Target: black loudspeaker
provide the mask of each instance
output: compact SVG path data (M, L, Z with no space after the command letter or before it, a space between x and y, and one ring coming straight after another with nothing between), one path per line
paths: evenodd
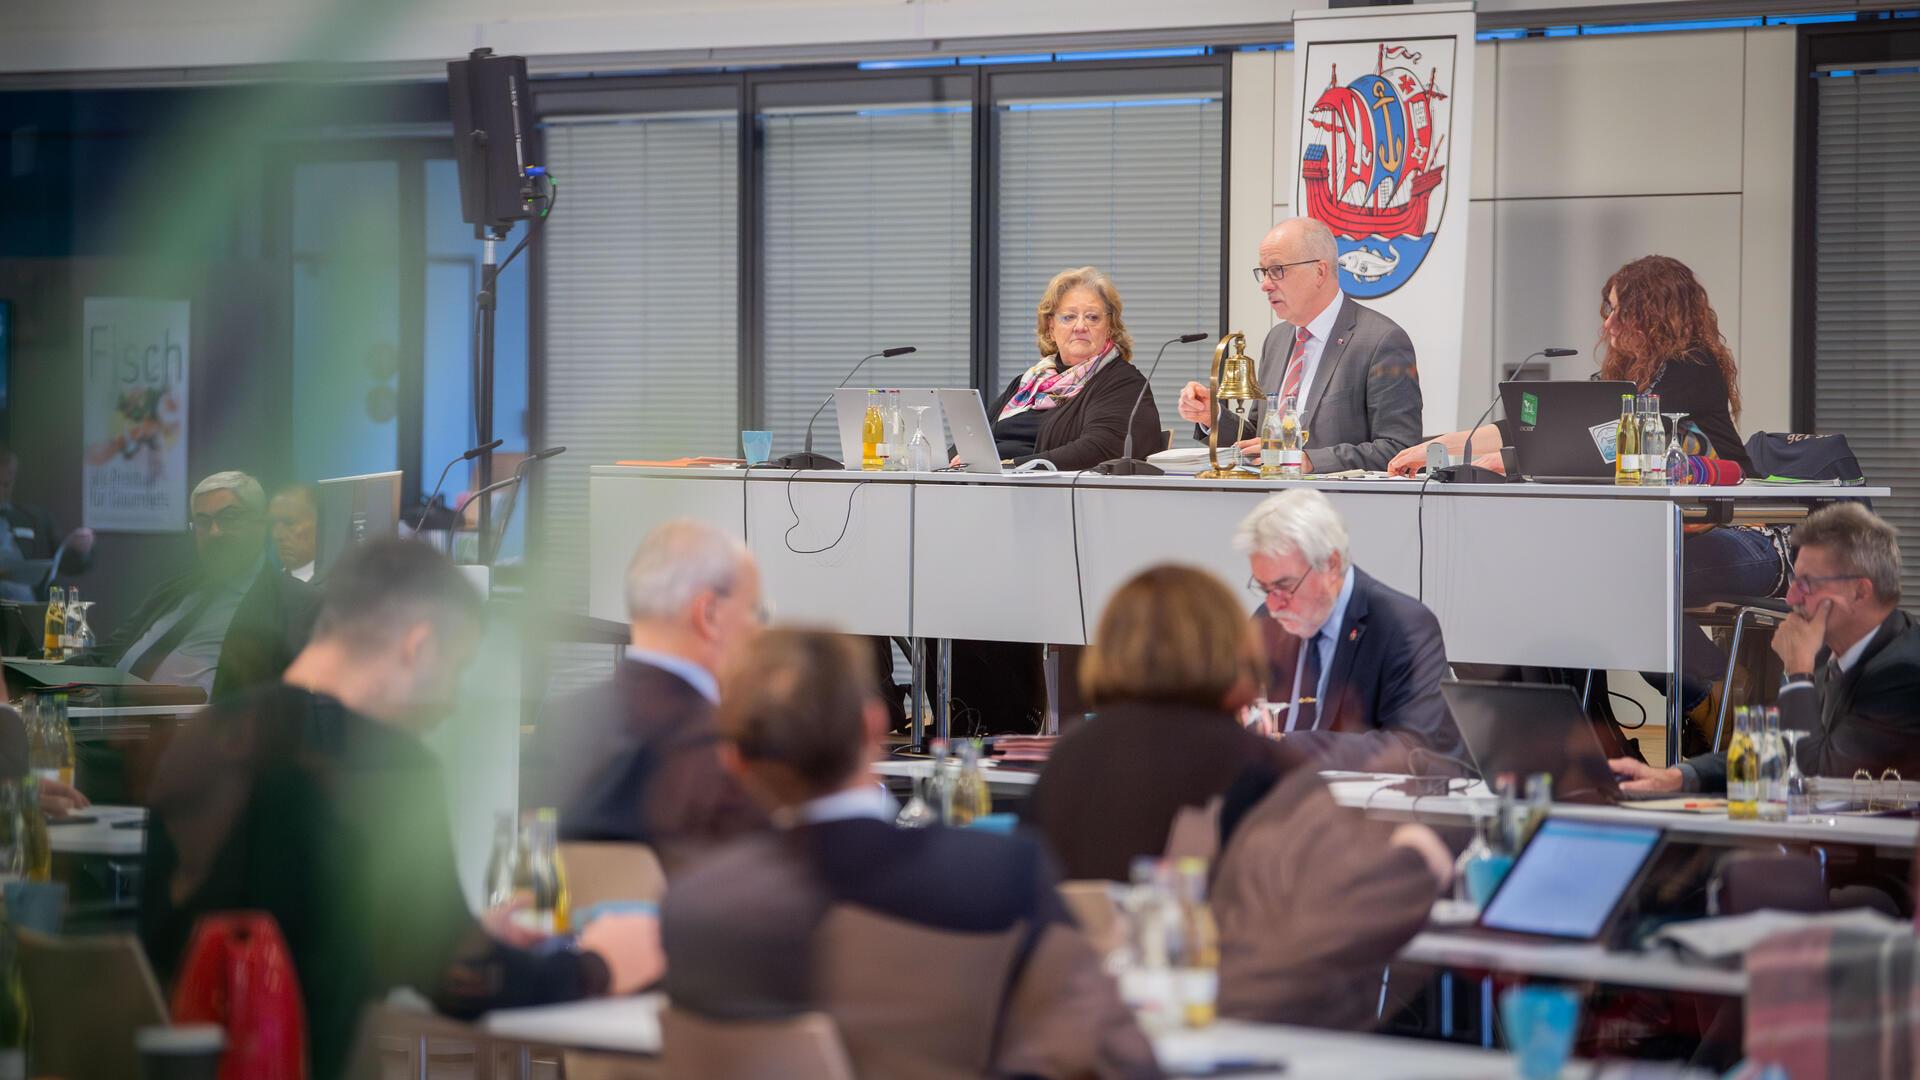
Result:
M479 229L505 230L515 222L535 215L536 178L542 171L525 58L516 56L494 56L489 48L475 49L467 59L448 63L448 84L463 220Z

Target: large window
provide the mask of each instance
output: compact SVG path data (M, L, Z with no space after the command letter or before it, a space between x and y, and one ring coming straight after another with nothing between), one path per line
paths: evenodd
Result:
M284 162L292 275L292 476L303 481L397 469L406 471L409 500L423 495L444 464L478 442L472 390L477 353L475 300L479 287L482 246L460 217L457 172L447 140L398 138L301 145ZM527 264L508 268L498 283L493 435L506 441L497 453L510 456L527 450ZM447 480L450 493L471 489L472 476L458 470ZM502 556L518 556L517 527Z
M762 255L757 323L762 379L762 414L777 453L799 448L809 417L861 357L894 346L915 346L917 354L869 362L852 386L967 386L972 384L973 119L966 79L865 79L840 85L811 82L759 87L757 114L762 190L760 218ZM816 449L841 455L830 408L816 429ZM853 103L815 104L823 98Z
M1034 308L1047 282L1060 270L1091 263L1111 275L1120 293L1138 364L1144 371L1162 342L1189 332L1220 333L1223 104L1219 69L1201 68L1118 74L1097 72L1042 76L1001 76L995 85L997 267L995 347L991 390L997 391L1038 359ZM1171 346L1152 384L1163 427L1182 430L1175 407L1180 388L1189 378L1203 378L1211 343ZM1143 94L1101 93L1102 89L1144 83L1157 87Z
M553 116L546 119L546 157L560 185L558 203L544 237L544 442L568 446L568 454L551 462L541 484L544 554L553 568L580 568L558 575L557 585L569 600L584 601L588 467L622 460L736 453L738 424L738 119L735 112L698 109L622 115Z
M1920 462L1913 450L1920 442L1920 192L1913 184L1920 171L1920 78L1911 55L1886 62L1851 55L1813 71L1813 231L1810 353L1813 427L1821 433L1845 433L1871 484L1891 486L1894 497L1876 502L1874 510L1901 529L1905 596L1920 596ZM1880 52L1894 36L1889 35L1869 45Z

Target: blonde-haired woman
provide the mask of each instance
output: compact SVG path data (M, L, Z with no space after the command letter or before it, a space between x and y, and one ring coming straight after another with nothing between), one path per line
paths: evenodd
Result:
M1036 335L1040 361L1012 380L987 409L1000 455L1016 464L1043 458L1062 470L1081 470L1121 455L1132 413L1135 454L1142 457L1161 448L1160 419L1149 389L1136 414L1133 407L1147 381L1132 363L1132 340L1123 320L1121 298L1109 277L1089 265L1060 272L1049 283L1036 309Z

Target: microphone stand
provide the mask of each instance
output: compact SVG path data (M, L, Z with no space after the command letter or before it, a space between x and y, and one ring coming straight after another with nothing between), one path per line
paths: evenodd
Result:
M1144 460L1135 459L1133 455L1133 421L1151 384L1151 380L1164 353L1173 343L1191 343L1203 340L1209 335L1197 332L1170 339L1162 344L1147 374L1146 381L1138 394L1128 415L1122 453L1120 457L1099 463L1089 471L1097 474L1110 475L1164 475L1164 470Z
M505 439L496 439L484 445L472 448L447 463L439 477L434 488L423 504L420 522L424 525L426 514L431 511L443 488L451 469L456 465L473 459L484 453L489 453L503 444ZM450 539L452 530L448 532Z
M1493 470L1473 465L1472 440L1474 432L1488 419L1500 400L1499 388L1516 379L1525 369L1529 361L1537 357L1553 357L1577 355L1577 350L1557 348L1546 348L1530 354L1499 383L1492 401L1469 429L1463 446L1462 463L1435 471L1431 478L1443 483L1505 483L1515 479Z
M773 467L798 471L843 469L843 463L827 455L814 453L811 448L814 425L824 408L834 400L831 391L808 420L802 452L786 454L768 463ZM909 346L883 350L864 357L836 384L834 390L844 387L867 361L877 358L898 356L916 352L918 348Z

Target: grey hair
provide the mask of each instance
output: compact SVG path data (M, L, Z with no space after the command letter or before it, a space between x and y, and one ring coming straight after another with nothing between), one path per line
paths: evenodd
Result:
M1343 520L1324 495L1313 489L1297 488L1274 494L1262 502L1237 528L1233 540L1234 549L1244 556L1297 554L1317 569L1324 568L1335 555L1347 564L1349 539Z
M1791 545L1795 551L1807 546L1819 546L1831 552L1845 569L1870 581L1877 600L1897 604L1901 597L1901 559L1897 529L1859 503L1848 502L1831 505L1812 513L1792 531Z
M1302 216L1285 220L1276 224L1268 236L1272 236L1289 223L1299 223L1300 234L1298 238L1300 253L1304 258L1326 263L1331 270L1337 268L1338 248L1334 237L1326 224L1314 218Z
M647 535L631 559L625 577L625 596L630 619L670 619L679 616L699 594L710 591L725 592L733 588L750 553L741 541L711 524L693 519L677 519L658 526Z
M243 472L230 470L214 473L203 479L192 491L192 500L219 491L232 491L242 506L257 513L263 513L266 508L266 499L262 485L253 477Z

